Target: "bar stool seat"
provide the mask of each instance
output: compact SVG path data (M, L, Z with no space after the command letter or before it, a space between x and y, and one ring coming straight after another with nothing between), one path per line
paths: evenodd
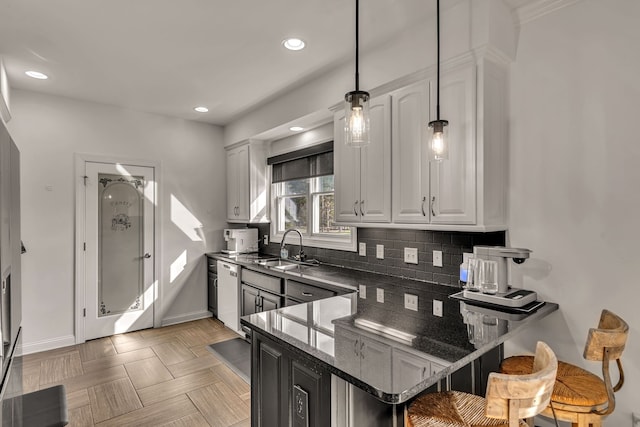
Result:
M451 391L421 395L410 404L406 412L405 424L409 427L524 427L529 425L522 419L528 419L541 412L549 403L557 371L557 358L547 344L538 341L532 368L527 373L520 375L508 375L494 372L489 374L486 393L486 398L458 391Z
M558 361L558 370L551 401L567 405L586 406L598 408L607 406L608 401L608 396L606 386L602 379L590 372L577 366L560 361ZM533 356L514 356L508 358L503 361L500 367L500 371L506 374L519 375L532 372L533 362Z
M444 392L428 394L418 399L409 409L408 427L472 427L509 427L508 421L485 417L485 399L479 396L457 391ZM528 427L524 421L520 421L520 427Z

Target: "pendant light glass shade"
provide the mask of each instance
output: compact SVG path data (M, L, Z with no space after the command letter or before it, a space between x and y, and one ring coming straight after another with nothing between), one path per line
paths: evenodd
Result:
M370 98L369 93L362 91L353 91L345 94L345 144L355 148L359 148L370 143L369 134L370 129L369 100Z
M370 96L368 92L359 90L359 60L358 56L359 50L359 0L355 0L355 6L355 43L356 47L355 52L355 90L347 93L345 96L345 136L344 140L346 145L356 148L360 148L369 144L370 140L369 135L370 126L369 115L369 102Z
M430 130L429 147L429 160L436 162L448 159L449 144L448 137L448 129L449 121L440 119L440 0L437 0L437 17L436 21L437 25L437 83L436 119L427 124Z
M430 130L429 145L429 161L440 161L448 159L448 121L444 120L437 120L429 122L428 126Z

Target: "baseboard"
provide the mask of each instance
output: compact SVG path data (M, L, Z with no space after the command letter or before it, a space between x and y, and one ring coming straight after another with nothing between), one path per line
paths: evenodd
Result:
M205 318L212 317L212 313L206 309L205 311L201 311L189 313L183 315L171 317L164 318L161 322L162 326L167 326L186 322Z
M64 347L71 346L76 344L74 335L65 336L51 339L42 340L30 343L26 343L22 345L22 351L17 355L25 355Z

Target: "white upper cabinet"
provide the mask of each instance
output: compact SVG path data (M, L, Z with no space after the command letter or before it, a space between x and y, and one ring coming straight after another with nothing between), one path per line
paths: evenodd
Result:
M427 85L423 80L401 89L392 92L392 119L391 123L392 131L393 183L393 223L429 223L429 163L426 150L427 124L429 117L429 94Z
M360 226L370 222L389 222L386 207L387 190L391 185L391 223L385 227L462 231L493 231L506 229L507 151L507 128L508 66L500 58L490 54L478 58L468 54L448 61L441 67L440 96L441 119L449 120L449 158L439 163L429 162L427 150L428 123L436 118L436 84L435 67L385 85L377 91L388 94L374 98L387 100L381 105L372 103L371 112L372 144L361 152L343 147L344 114L340 112L335 115L336 169L336 221ZM391 174L387 173L388 152L386 143L378 143L376 138L385 141L380 135L391 134ZM382 107L390 102L390 107Z
M334 116L334 170L336 206L336 220L342 222L389 222L391 218L391 140L390 97L386 95L371 99L370 104L370 144L362 148L354 148L344 145L344 111L336 112Z
M233 146L227 149L227 222L245 223L268 222L268 205L266 153L262 141L255 141Z
M440 88L440 100L441 118L449 121L449 157L446 161L430 163L430 194L429 207L432 224L476 224L476 187L475 126L476 113L475 108L475 67L468 65L449 70L441 75ZM436 120L436 80L432 79L430 84L431 96L430 120Z

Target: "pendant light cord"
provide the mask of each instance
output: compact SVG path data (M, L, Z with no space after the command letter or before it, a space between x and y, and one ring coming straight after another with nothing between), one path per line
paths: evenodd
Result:
M355 11L356 15L355 36L356 46L355 54L356 58L355 59L355 90L359 92L359 33L359 0L356 0L356 7Z
M439 104L440 98L440 0L437 0L437 92L436 115L436 119L440 121L440 102Z

